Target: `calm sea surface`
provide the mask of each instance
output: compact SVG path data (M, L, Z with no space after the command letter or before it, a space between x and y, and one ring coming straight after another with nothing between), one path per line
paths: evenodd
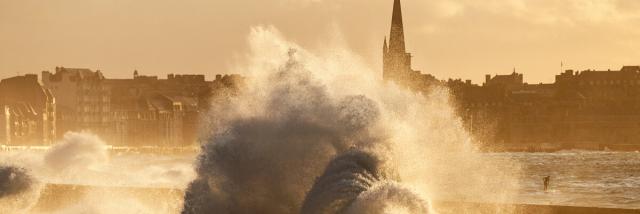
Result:
M597 207L626 208L640 208L640 152L599 152L577 151L567 151L554 153L491 153L487 155L493 158L519 163L523 169L518 196L512 200L518 203L563 205ZM550 188L546 193L543 189L543 176L551 176Z

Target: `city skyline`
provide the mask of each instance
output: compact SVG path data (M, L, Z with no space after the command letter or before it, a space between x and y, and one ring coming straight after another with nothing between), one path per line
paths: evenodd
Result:
M322 48L323 41L342 41L364 59L374 71L381 73L380 38L389 33L391 1L290 1L258 2L246 0L230 2L189 1L181 4L166 2L96 2L74 1L41 3L32 1L0 2L0 32L3 36L0 45L7 48L0 49L0 78L6 78L17 74L36 73L59 66L99 69L112 78L129 77L134 69L148 75L165 76L170 73L184 73L205 74L210 78L219 73L244 73L235 69L243 60L243 55L246 51L246 36L252 26L271 25L280 30L285 37L313 50ZM476 83L482 82L485 74L509 74L514 68L525 76L525 82L553 82L554 75L560 73L560 62L564 61L565 69L595 69L600 70L617 69L623 66L640 64L640 44L635 40L640 32L628 27L640 22L639 16L632 13L640 4L632 1L541 1L531 2L515 0L503 1L477 2L450 0L404 1L407 51L414 54L414 68L433 75L440 79L456 78L469 79ZM291 19L306 15L308 24L289 23ZM225 12L225 8L242 11L234 14Z
M4 111L0 125L0 142L11 143L21 142L37 143L42 139L46 144L62 136L56 134L85 130L91 131L117 145L188 145L194 142L200 122L197 118L209 109L210 101L244 93L246 78L241 75L215 75L215 80L208 82L205 74L169 74L165 77L135 70L128 78L110 77L102 71L83 68L55 67L55 71L42 71L40 78L35 73L0 80L0 106ZM599 137L583 134L588 133L604 134L597 132L603 130L610 133L615 131L599 128L604 124L611 124L608 120L622 114L633 120L640 105L635 95L640 85L640 66L625 66L618 70L562 70L551 84L526 84L523 73L517 73L515 67L512 73L496 75L486 74L483 83L457 79L438 79L428 72L413 69L412 54L407 51L404 22L401 0L394 0L389 35L384 38L382 50L382 78L385 83L392 82L417 94L430 95L437 86L447 88L457 114L471 133L490 142L543 142L547 137L554 136L558 139L584 141L586 136L592 142ZM293 57L291 47L299 47L293 43L281 45L278 32L272 32L278 36L254 35L275 44L258 44L251 40L252 50L258 48L277 49L288 51L289 57ZM612 140L627 143L636 138L634 125L623 122L616 127L627 127L631 132L615 130L617 138ZM560 131L564 127L574 127L575 133L565 132L564 137L557 134L539 134L535 138L521 133L532 133L538 128L546 133L553 133L539 127L545 127ZM270 61L277 57L272 54L256 58ZM498 125L480 129L472 127L482 127L488 122ZM587 148L600 148L600 144L589 144ZM264 80L259 77L248 81L253 82ZM569 145L557 144L556 149ZM381 84L375 80L366 84ZM360 75L368 76L365 69ZM343 72L337 68L331 72ZM548 121L555 121L550 127ZM37 115L50 115L43 118ZM530 131L522 132L523 127Z
M124 0L0 1L0 213L129 213L186 214L232 213L290 214L509 213L640 213L640 54L640 30L628 26L640 25L640 0L184 0Z

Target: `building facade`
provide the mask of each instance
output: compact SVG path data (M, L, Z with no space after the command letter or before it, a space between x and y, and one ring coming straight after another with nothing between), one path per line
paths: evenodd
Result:
M197 141L200 119L204 110L211 90L211 82L207 82L204 75L181 75L169 74L166 79L161 79L156 76L142 76L138 71L134 71L133 79L106 79L106 84L111 92L112 113L115 119L116 131L113 135L113 143L117 145L156 146L179 146L194 145Z
M44 88L39 84L37 75L29 74L29 75L13 77L0 81L0 144L9 145L47 145L52 143L56 137L56 102L51 92Z
M74 68L56 67L54 74L48 71L42 71L42 82L44 87L49 90L57 100L57 105L58 109L57 116L58 126L60 133L65 133L69 131L89 131L100 135L104 135L112 132L111 126L110 109L110 92L104 83L105 79L101 72L82 68Z
M428 92L431 87L447 87L452 95L454 107L477 142L490 146L538 149L544 148L565 149L577 148L582 149L624 148L636 150L640 148L640 96L640 66L626 66L616 71L609 70L603 71L588 70L579 72L568 70L556 76L556 82L548 84L529 84L524 81L524 76L515 71L506 75L486 75L483 85L474 84L469 80L438 80L430 75L411 69L411 54L406 52L401 6L400 0L394 0L392 20L389 40L385 39L383 46L383 79L420 93Z
M579 72L568 70L556 76L556 81L551 84L527 84L522 81L522 74L498 75L499 78L490 78L481 86L465 83L450 81L449 86L456 89L453 94L458 104L458 111L465 121L470 130L480 141L488 144L519 148L526 144L532 150L541 149L541 145L553 150L578 148L583 149L635 149L640 148L640 100L640 66L626 66L618 70L603 71L587 70Z
M434 76L427 74L423 74L419 71L412 69L411 54L406 51L403 21L401 4L401 0L394 0L392 19L388 44L386 37L383 44L383 79L387 82L392 82L398 85L410 88L410 89L418 91L427 91L432 85L436 85L440 83Z

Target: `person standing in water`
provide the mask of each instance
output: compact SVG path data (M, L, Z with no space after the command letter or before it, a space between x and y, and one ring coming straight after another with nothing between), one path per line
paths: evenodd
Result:
M544 189L545 193L548 189L550 181L550 176L547 176L543 178Z

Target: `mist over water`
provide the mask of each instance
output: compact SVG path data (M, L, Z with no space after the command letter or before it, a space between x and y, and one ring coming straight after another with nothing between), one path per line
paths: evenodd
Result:
M38 200L39 196L39 192L41 189L41 185L30 173L27 169L13 166L4 166L0 165L0 213L26 213L33 207Z
M0 213L15 213L19 210L28 213L38 213L71 214L84 213L109 214L113 213L160 214L178 213L182 205L182 201L179 195L166 191L136 191L135 188L149 188L184 189L195 176L192 166L195 155L171 155L128 153L122 153L111 151L104 141L97 136L90 133L77 133L71 132L64 135L63 139L51 147L45 150L19 150L3 152L0 156L0 163L17 167L0 169L0 192L6 191L7 187L14 191L18 187L34 190L8 197L0 197ZM42 210L30 210L39 199L55 200L47 203L55 206ZM12 172L18 175L11 182L7 182L6 172ZM3 212L3 209L12 209L12 212ZM45 195L54 191L56 195ZM130 187L135 189L126 189Z
M44 157L44 162L49 169L60 171L64 173L68 172L72 172L80 170L86 170L97 169L104 166L109 161L107 145L97 136L87 133L75 133L71 132L64 135L62 143L57 144L50 148Z
M187 154L166 155L122 152L110 151L108 144L95 135L87 132L80 133L70 132L64 135L63 139L57 142L46 150L24 150L8 151L0 156L0 162L21 167L29 170L39 180L45 183L97 186L114 186L151 187L176 188L180 189L185 188L195 175L192 165L195 155Z
M186 191L184 213L352 213L424 213L430 209L428 201L435 198L461 200L473 197L498 202L507 199L511 194L506 186L517 186L516 175L498 170L498 165L476 153L466 132L450 104L448 90L437 87L428 95L417 94L383 83L375 69L371 69L341 44L328 44L324 49L309 51L283 38L273 27L258 27L252 29L249 39L251 51L245 64L239 68L250 72L246 91L237 97L213 101L207 129L209 137L198 159L197 168L198 177Z

